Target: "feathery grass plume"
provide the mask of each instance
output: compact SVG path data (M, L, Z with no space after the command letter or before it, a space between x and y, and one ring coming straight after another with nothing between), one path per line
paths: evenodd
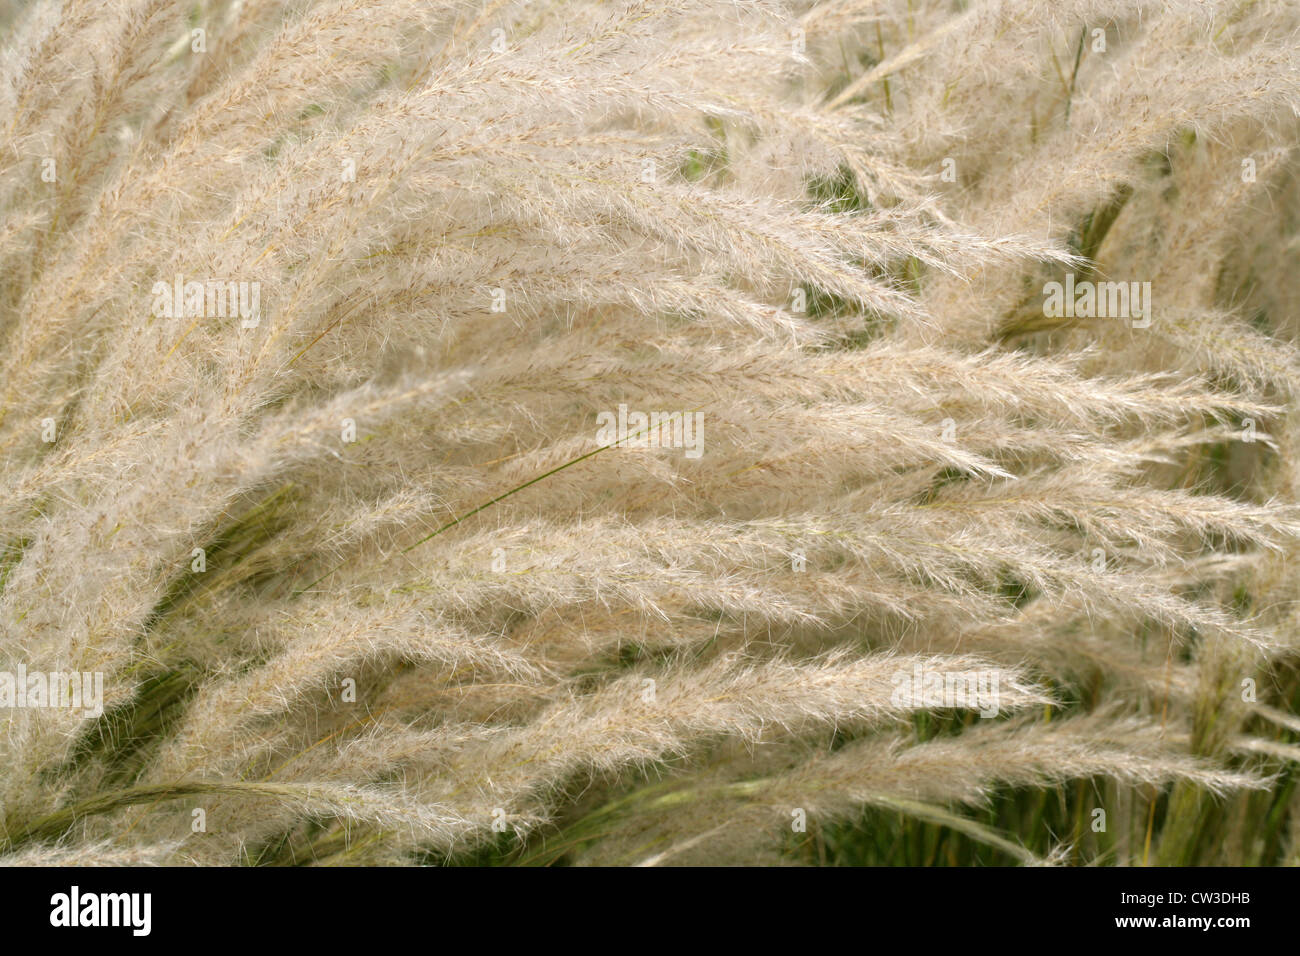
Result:
M1300 11L1276 2L921 0L620 0L205 0L5 0L0 13L0 720L0 861L17 865L564 863L1300 863L1298 620L1288 561L1300 556L1297 282L1300 275Z

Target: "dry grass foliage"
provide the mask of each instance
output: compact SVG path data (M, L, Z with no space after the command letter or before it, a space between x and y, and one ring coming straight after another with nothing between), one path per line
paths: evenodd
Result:
M791 862L1300 862L1296 589L1286 567L1297 546L1300 247L1300 12L1276 0L727 0L316 0L71 0L0 6L0 669L103 673L104 714L36 706L0 711L0 860L11 863ZM1151 282L1150 322L1048 316L1042 288L1065 278ZM620 407L701 414L702 454L601 442L597 418ZM176 278L258 283L260 312L160 316L153 289ZM997 672L998 715L895 697L896 676Z

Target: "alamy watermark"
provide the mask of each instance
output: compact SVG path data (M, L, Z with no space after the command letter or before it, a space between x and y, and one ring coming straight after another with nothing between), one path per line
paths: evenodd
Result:
M1148 328L1151 323L1151 282L1096 282L1089 280L1076 281L1073 273L1067 273L1064 283L1053 281L1044 284L1043 292L1046 297L1043 306L1044 316L1052 318L1131 318L1133 328Z
M115 893L82 893L78 885L73 885L68 893L54 894L50 900L51 905L50 924L55 927L130 927L134 936L140 937L151 935L151 892Z
M242 328L249 329L257 327L261 318L260 310L261 290L259 282L210 280L202 281L184 281L183 276L178 273L171 284L160 280L153 285L151 292L154 298L152 310L154 316L161 318L236 318L240 318Z
M977 710L983 719L997 716L1000 706L1000 673L996 670L981 670L959 671L929 669L916 662L911 671L901 670L894 673L892 680L895 688L890 703L899 708L945 708Z
M596 440L601 444L640 448L684 448L686 458L699 459L703 451L703 412L629 412L627 404L619 404L617 413L602 410L597 417L598 429Z
M103 672L59 672L28 671L25 665L19 663L17 673L0 670L0 708L62 708L81 709L86 718L97 718L103 715Z

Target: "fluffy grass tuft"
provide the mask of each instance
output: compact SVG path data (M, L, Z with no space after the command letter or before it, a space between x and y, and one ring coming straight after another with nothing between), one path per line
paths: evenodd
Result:
M824 863L937 864L1300 864L1297 591L1287 563L1298 553L1300 245L1300 12L1273 0L825 0L623 0L9 1L0 14L0 672L102 674L102 714L71 706L0 706L0 862L16 864ZM1052 310L1047 289L1069 282L1149 285L1137 316ZM175 279L225 284L170 316ZM898 694L913 674L935 679L947 697ZM635 412L673 416L656 448Z

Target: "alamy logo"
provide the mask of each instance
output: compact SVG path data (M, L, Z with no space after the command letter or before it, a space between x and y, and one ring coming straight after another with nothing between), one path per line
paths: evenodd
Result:
M207 280L203 282L192 280L187 282L177 273L173 282L158 281L152 286L153 304L153 315L162 318L235 318L241 318L241 327L248 329L255 328L260 322L260 282Z
M151 931L151 893L81 893L78 886L73 885L69 893L58 893L51 897L50 924L55 927L131 927L135 936L148 936Z
M1068 273L1064 283L1052 281L1045 284L1043 290L1045 297L1043 308L1044 316L1052 318L1132 318L1132 328L1146 328L1150 326L1151 282L1094 282L1090 280L1075 281L1074 273Z
M17 674L0 670L0 708L81 708L86 718L97 718L103 714L103 673L28 671L25 665L19 664Z
M1000 703L1000 678L998 670L949 671L927 669L917 662L911 671L902 670L895 672L891 681L896 686L890 700L894 707L976 709L984 719L998 715Z
M625 447L648 448L684 448L686 458L697 459L701 457L703 448L703 412L629 412L627 404L619 404L617 414L606 410L597 415L598 430L596 440L603 445L617 444Z

